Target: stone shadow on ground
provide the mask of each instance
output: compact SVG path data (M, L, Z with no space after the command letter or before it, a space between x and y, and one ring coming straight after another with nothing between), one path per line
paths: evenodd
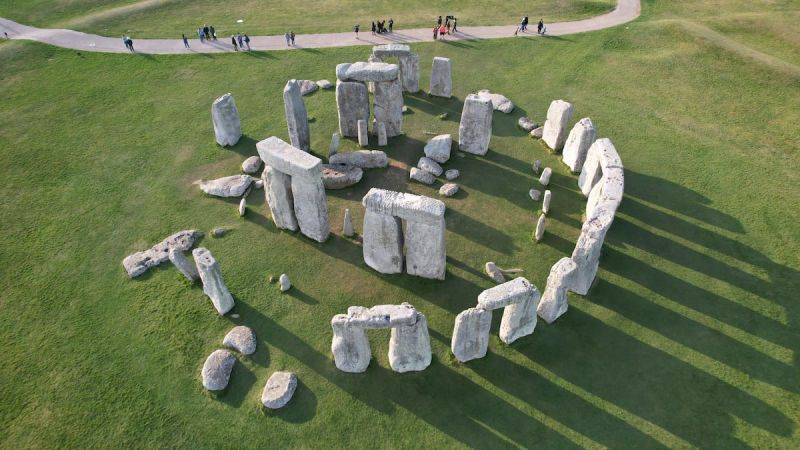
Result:
M213 395L217 400L237 408L241 406L250 391L257 382L256 376L246 364L242 362L243 356L232 350L230 350L237 359L230 376L230 380L228 385L225 390Z
M262 406L260 411L269 418L277 418L284 421L297 424L308 422L316 415L317 403L317 398L313 391L306 385L300 377L298 377L296 390L288 404L282 408L275 410L271 410ZM259 401L261 399L259 391ZM261 389L263 392L263 385Z

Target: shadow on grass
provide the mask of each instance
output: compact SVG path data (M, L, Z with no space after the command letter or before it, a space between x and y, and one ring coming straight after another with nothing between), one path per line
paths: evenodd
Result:
M276 410L271 410L262 406L261 410L265 417L279 419L287 422L299 424L307 422L313 418L316 414L317 402L317 398L313 391L298 377L296 390L290 402L287 406Z

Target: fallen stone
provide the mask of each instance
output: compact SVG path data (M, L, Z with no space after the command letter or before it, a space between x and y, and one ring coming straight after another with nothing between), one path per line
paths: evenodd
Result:
M289 290L291 288L291 284L288 275L284 274L280 274L282 275L279 278L280 288L281 292L285 292Z
M576 270L576 263L569 258L565 257L557 262L551 269L550 273L547 280L547 284L538 306L537 312L539 316L548 323L552 323L559 317L566 312L568 308L567 293L572 284Z
M492 133L492 105L490 100L478 96L474 94L469 94L464 102L459 128L459 148L461 151L478 155L484 155L487 153Z
M449 58L438 57L434 57L431 72L429 91L430 95L447 98L451 98L452 93L451 62Z
M367 120L360 120L357 122L358 136L358 142L360 147L365 147L369 145L368 131Z
M518 126L527 132L530 132L534 130L534 129L538 127L538 124L527 117L520 117L518 120Z
M542 139L550 148L556 152L560 152L563 148L567 136L566 127L572 116L573 112L573 108L571 104L562 100L554 100L550 105L547 114L547 120L545 121Z
M446 197L451 197L456 194L459 190L459 185L455 183L446 183L441 186L439 190L439 194Z
M529 195L533 201L539 201L541 198L542 192L536 189L530 189L529 194Z
M243 161L242 166L242 171L247 174L256 174L260 168L262 164L262 162L259 156L251 156Z
M236 326L226 334L223 340L223 346L235 350L243 355L250 355L254 353L256 349L256 337L254 331L250 328L246 326Z
M345 210L343 222L343 235L346 237L351 237L355 234L354 229L351 212L349 208Z
M139 276L150 268L160 264L168 260L170 248L179 251L189 251L194 244L196 239L203 235L198 230L182 230L166 238L154 246L147 250L134 253L124 258L122 264L131 279L132 278Z
M246 213L246 197L242 197L239 204L238 211L240 217L243 217Z
M337 79L342 81L379 82L398 80L399 65L380 62L357 62L350 64L351 63L337 64L336 69Z
M494 262L487 262L485 265L485 271L490 278L495 282L499 284L505 283L505 278L502 272L496 265Z
M458 361L463 363L471 360L485 357L488 347L489 331L490 331L492 315L491 311L487 311L479 308L470 308L459 313L455 320L453 335L451 342L451 351Z
M242 134L241 129L240 116L233 97L229 92L214 101L212 105L212 119L217 143L222 146L233 146L238 142Z
M544 128L542 127L537 127L530 132L531 137L532 137L536 139L541 139L543 136Z
M225 350L216 350L207 357L202 369L202 381L203 385L207 390L216 391L225 389L229 381L231 372L237 359L229 352Z
M308 152L310 151L310 135L307 112L302 97L300 85L297 80L292 79L288 81L284 89L283 94L286 118L291 145L301 150ZM312 84L316 87L316 83Z
M329 158L330 165L345 165L359 167L363 169L378 168L382 168L388 166L388 158L385 152L374 150L360 150L346 153L338 153Z
M316 83L319 88L324 89L330 89L334 87L334 86L329 80L325 79L321 80L318 80Z
M378 146L385 146L388 144L388 140L386 128L385 123L379 121L376 126L377 133L378 139Z
M330 142L328 156L329 157L337 153L340 142L340 134L338 133L333 133L331 139L331 144Z
M358 137L358 121L362 120L366 122L370 117L369 96L366 85L361 82L347 82L337 81L336 86L336 91L337 109L339 121L339 131L341 136L348 137Z
M508 114L512 112L514 108L514 104L506 97L500 94L496 93L492 93L488 90L483 89L479 91L477 95L482 98L488 98L491 102L494 110L502 112Z
M564 146L562 160L570 169L574 173L580 172L586 159L587 154L590 147L595 140L596 136L596 130L590 118L584 118L577 122L569 134Z
M483 291L478 297L478 307L489 311L506 307L512 304L521 302L530 297L535 289L528 280L523 277L520 277Z
M537 242L541 241L544 235L546 223L546 217L543 213L538 219L535 231L535 239Z
M296 389L298 383L296 374L291 372L277 371L272 374L268 380L263 390L261 399L262 403L266 408L273 409L278 409L284 407L291 399Z
M323 164L322 179L325 189L329 189L333 190L342 189L355 185L362 179L363 174L363 170L358 167L339 164Z
M222 237L227 233L227 229L220 227L216 228L215 227L212 231L212 236L215 237Z
M190 281L195 281L199 278L199 274L193 262L190 261L181 250L171 248L169 251L169 259L178 270Z
M445 134L436 136L427 143L424 148L424 152L425 156L439 163L444 163L449 160L452 146L452 138L450 134Z
M239 197L243 195L252 182L252 178L248 175L234 175L211 180L201 180L196 183L202 191L210 195L221 197Z
M211 299L213 305L219 314L223 315L230 311L234 306L234 300L223 281L218 263L208 249L199 246L192 252L201 281L202 280L204 293Z
M446 171L445 172L445 177L448 181L452 181L460 176L460 171L456 169L450 169Z
M429 172L435 176L440 176L443 172L442 167L435 161L430 158L426 157L421 157L418 162L417 167L421 169Z
M424 184L432 185L435 181L435 178L433 174L425 170L420 169L413 167L410 171L410 179L415 180Z
M542 207L542 210L544 214L548 214L550 205L551 198L551 194L552 195L550 190L545 190L544 195Z
M400 326L391 328L391 334L389 345L388 357L392 370L399 373L403 373L411 371L422 371L430 365L432 357L431 353L430 340L426 318L422 313L415 311L416 318L414 325Z
M544 186L548 186L549 184L552 173L552 169L548 167L546 167L542 172L542 173L539 179L540 184Z
M315 81L309 80L297 80L300 90L301 95L304 96L308 95L318 90L320 86Z

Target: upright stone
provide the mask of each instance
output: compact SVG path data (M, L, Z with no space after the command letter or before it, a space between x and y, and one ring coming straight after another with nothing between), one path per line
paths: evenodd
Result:
M459 129L459 148L461 151L478 155L484 155L487 153L492 133L492 118L493 110L491 100L482 98L474 94L469 94L465 100L462 112Z
M352 237L354 234L354 229L352 220L352 216L349 208L345 210L343 222L343 235L346 237Z
M537 310L540 298L540 294L537 288L531 284L531 292L522 300L505 307L502 318L499 333L499 337L504 343L509 344L522 337L529 335L533 333L537 322Z
M391 334L388 355L391 368L396 372L402 373L412 371L419 371L423 370L429 366L431 362L431 353L430 340L426 317L421 313L416 310L416 322L412 325L400 326L391 328Z
M403 269L403 247L402 224L400 220L395 217L374 212L367 208L365 212L362 234L363 238L363 252L365 263L380 273L390 274L401 273Z
M542 173L539 179L540 184L544 186L550 185L549 184L552 173L552 169L548 167L546 167L542 172Z
M402 131L403 116L402 111L403 103L402 88L399 80L392 80L394 81L375 82L373 113L376 122L385 124L387 137L392 137L400 135Z
M432 66L429 93L432 95L446 98L450 98L452 94L451 63L450 58L434 57Z
M407 56L399 56L400 66L400 75L403 88L406 92L415 93L419 91L420 70L419 61L419 54L410 54Z
M427 278L444 280L446 270L446 262L445 221L443 216L440 221L433 224L411 221L407 221L405 233L406 249L406 270L408 274Z
M366 85L362 82L348 82L337 80L336 87L336 96L340 135L346 137L358 137L358 121L362 120L366 123L370 115L369 100L369 96Z
M223 281L218 263L208 249L199 246L192 252L201 281L202 279L204 293L211 299L213 305L220 315L224 315L232 309L234 305L234 300Z
M340 134L338 133L333 133L331 138L331 142L329 146L329 150L328 157L329 157L337 153L340 142Z
M545 214L541 214L538 220L535 231L535 240L538 242L542 240L544 235L546 223L546 218Z
M241 129L240 116L232 95L228 93L214 100L212 107L212 120L217 144L224 146L233 146L238 142L242 134Z
M488 347L489 333L491 325L492 313L488 311L478 308L470 308L459 313L455 320L453 335L451 342L451 350L457 360L463 363L475 359L482 358L486 355Z
M493 310L503 308L516 303L520 303L531 297L536 289L525 277L520 277L504 283L485 290L478 295L478 307L485 310Z
M178 270L190 281L194 281L200 278L195 265L184 255L183 251L173 248L169 248L169 259Z
M563 149L567 135L566 127L573 113L573 108L571 104L562 100L554 100L550 105L547 114L547 118L545 122L542 139L554 151L559 152Z
M550 190L545 190L544 194L542 207L542 211L544 214L548 214L549 212L550 203L552 194Z
M385 123L379 121L376 125L378 141L378 146L385 146L388 144L388 140L386 128Z
M575 124L568 137L564 146L562 160L570 169L574 173L580 172L586 159L587 154L589 149L596 137L596 130L590 118L583 118Z
M371 358L371 349L364 329L350 324L348 315L342 314L338 314L332 318L331 324L333 331L333 336L331 348L334 357L334 361L337 368L342 371L352 373L360 373L366 371Z
M567 311L568 307L567 296L567 292L571 287L574 280L574 275L577 268L575 263L572 259L564 257L557 262L551 269L550 273L547 280L547 284L537 309L538 316L550 324Z
M286 117L291 144L295 147L307 152L310 151L310 136L307 113L302 96L300 87L297 81L293 79L288 81L284 89L283 93Z
M365 147L369 145L368 131L367 120L360 120L357 122L358 132L358 142L361 147Z
M269 207L271 215L275 224L278 228L296 231L298 226L294 211L294 202L291 187L291 178L290 176L275 169L268 165L266 165L262 173L262 177L264 184L265 199Z
M571 258L576 263L576 270L573 282L570 290L581 295L587 294L596 276L599 265L599 259L606 234L613 222L614 212L603 208L597 208L594 216L587 219L582 228Z

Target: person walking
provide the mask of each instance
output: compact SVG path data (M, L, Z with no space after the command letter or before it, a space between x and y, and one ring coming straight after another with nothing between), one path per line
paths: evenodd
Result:
M522 32L526 32L528 23L528 16L524 16L521 22L520 27L520 31Z
M289 46L291 45L291 41L290 36L288 32L286 32L285 35L284 35L287 46Z
M360 27L360 25L358 24L356 24L353 29L355 33L356 38L358 41L358 35Z
M208 25L205 25L204 23L203 29L203 33L206 39L209 39L210 37L210 31Z
M436 40L437 40L438 32L438 26L434 26L433 31L433 39Z
M453 20L452 31L453 33L457 32L457 18L454 17Z
M231 35L231 40L234 51L238 51L237 43L236 39L234 35Z
M372 24L371 29L373 35L377 34L376 33L376 24L373 20Z
M126 35L122 35L122 39L124 44L127 50L128 49L129 49L127 37Z
M250 45L250 39L249 37L245 32L244 37L244 42L246 46L248 51L250 51L251 50Z
M540 19L537 26L537 34L543 34L544 25L543 23L543 19Z
M134 52L134 46L132 38L128 37L127 38L127 43L126 41L127 46L131 52Z
M294 31L292 31L290 32L291 44L293 46L295 46L295 39L296 35L295 35Z
M437 28L442 25L442 16L438 16L437 24Z
M446 25L445 25L447 33L448 34L450 34L451 26L449 19L447 20L446 21Z
M237 39L239 48L244 49L243 36L240 34L242 33L237 32Z
M212 25L210 26L209 27L209 31L212 39L216 41L217 39L217 38L214 26Z
M202 31L202 28L198 28L197 32L199 39L201 43L201 45L204 41L204 35Z
M389 33L393 33L393 26L394 22L393 18L390 18L389 21Z
M183 35L182 33L182 38L185 48L190 48L188 40L184 33Z
M446 30L444 25L440 25L439 31L439 35L440 39L444 39L446 34Z
M8 40L10 39L8 33L6 32L4 32L5 39Z

